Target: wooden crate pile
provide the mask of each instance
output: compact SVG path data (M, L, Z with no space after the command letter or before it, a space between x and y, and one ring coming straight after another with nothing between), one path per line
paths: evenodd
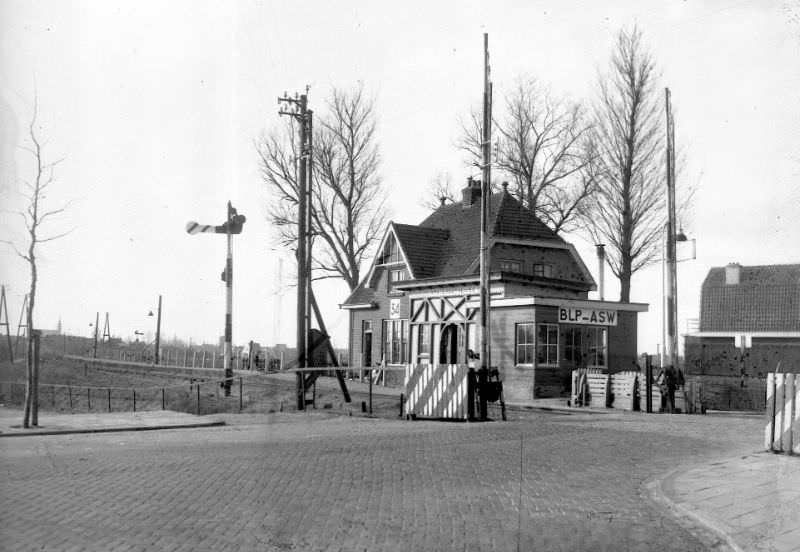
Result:
M638 382L639 372L630 371L628 372L620 372L610 376L610 403L613 408L631 411L635 410L639 410L639 395Z
M608 391L608 377L598 368L585 368L572 371L571 402L571 406L582 406L607 407Z

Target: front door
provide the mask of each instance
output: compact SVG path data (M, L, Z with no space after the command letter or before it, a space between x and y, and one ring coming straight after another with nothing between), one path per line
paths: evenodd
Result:
M444 326L441 332L440 343L440 351L439 360L440 364L457 364L459 355L458 356L459 327L455 324L449 324Z
M372 350L372 321L363 321L362 340L362 367L368 367L372 366L371 356Z

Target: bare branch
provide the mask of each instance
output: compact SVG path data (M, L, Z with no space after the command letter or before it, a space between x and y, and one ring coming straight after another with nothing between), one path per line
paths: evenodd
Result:
M340 277L346 281L351 290L359 284L361 265L370 249L380 238L379 232L385 223L385 195L379 170L380 159L376 138L377 124L373 98L368 98L362 87L347 91L333 88L326 104L328 112L315 120L311 209L312 234L316 238L313 250L314 272L321 271L323 277ZM283 129L261 139L257 145L262 178L275 200L268 209L268 216L278 232L277 241L288 247L297 240L298 175L294 165L300 150L291 125L285 125Z

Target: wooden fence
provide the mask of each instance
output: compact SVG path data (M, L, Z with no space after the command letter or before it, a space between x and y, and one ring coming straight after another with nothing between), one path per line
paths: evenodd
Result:
M800 374L786 373L768 373L767 377L766 398L767 406L766 410L765 447L773 452L800 453Z

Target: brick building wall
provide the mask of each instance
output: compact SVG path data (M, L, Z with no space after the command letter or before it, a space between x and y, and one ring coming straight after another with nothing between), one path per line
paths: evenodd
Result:
M687 379L692 378L701 383L703 390L703 398L706 408L717 410L762 410L765 406L766 373L775 371L800 373L800 339L762 339L754 338L749 348L735 347L734 337L724 338L694 337L688 335L685 339L685 357L684 370Z
M501 271L501 261L517 261L521 263L521 273L534 276L534 265L547 265L551 271L549 277L578 282L586 282L582 271L568 250L564 249L547 248L527 246L513 244L499 243L494 246L491 251L491 271Z

